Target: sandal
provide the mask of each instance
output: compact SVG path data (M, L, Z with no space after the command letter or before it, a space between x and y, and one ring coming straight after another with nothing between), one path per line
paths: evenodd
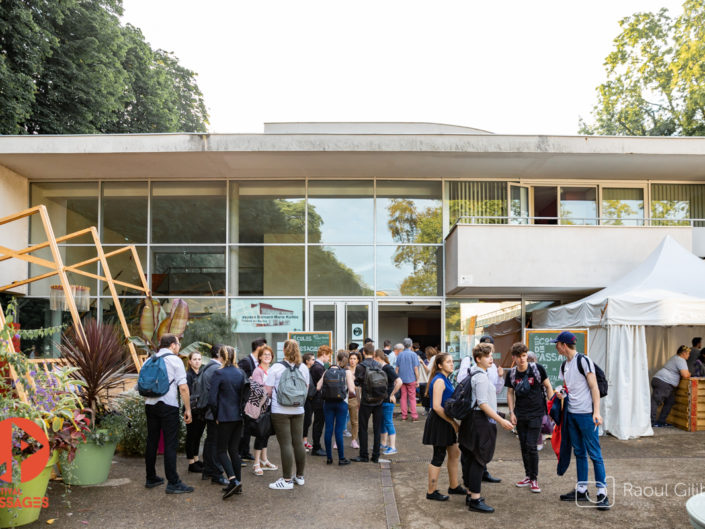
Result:
M273 471L278 470L278 467L267 460L261 462L261 466L262 470L269 471Z
M256 464L255 466L254 464L252 470L253 474L260 476L263 475L263 471L260 466L260 464Z

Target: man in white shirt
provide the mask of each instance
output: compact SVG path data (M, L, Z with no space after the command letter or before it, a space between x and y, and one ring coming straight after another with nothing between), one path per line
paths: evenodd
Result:
M166 494L177 494L193 492L194 488L185 484L181 481L177 472L177 454L179 426L180 428L178 394L180 393L184 408L184 421L188 425L191 421L190 397L184 365L178 354L180 347L179 339L174 334L166 334L161 337L158 351L155 356L164 358L170 384L168 392L160 397L151 397L145 398L145 410L147 422L147 435L145 459L146 469L146 488L152 488L164 484L164 479L156 475L156 461L160 432L164 434L164 465L167 481Z

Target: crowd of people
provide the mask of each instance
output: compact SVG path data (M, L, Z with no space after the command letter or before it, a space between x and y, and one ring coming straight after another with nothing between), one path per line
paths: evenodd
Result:
M451 495L463 495L470 511L493 513L482 494L482 482L499 483L486 469L494 454L498 426L518 434L525 476L514 484L539 494L538 467L541 432L549 410L547 404L559 401L563 426L575 454L578 479L575 489L561 496L562 501L587 501L588 458L592 460L597 484L597 508L609 509L605 486L605 472L597 430L601 421L595 363L575 350L576 338L571 332L563 332L554 339L558 352L566 359L560 370L565 386L554 392L544 367L529 359L527 347L519 342L512 347L513 368L503 369L495 365L493 338L485 336L455 372L453 357L432 347L422 349L409 338L394 346L387 340L381 350L368 338L361 347L355 342L336 353L328 346L320 346L315 354L301 354L297 341L288 339L283 346L283 361L274 362L275 354L262 337L252 342L252 353L236 362L236 351L229 345L213 345L208 363L203 366L200 353L190 353L186 370L178 355L180 344L176 335L164 335L154 359L163 358L170 382L168 391L160 397L147 398L146 488L152 488L165 483L156 473L155 463L160 432L164 435L164 464L168 494L188 493L195 490L182 482L176 470L179 421L179 394L187 430L186 451L188 470L222 486L223 499L243 492L242 469L250 460L254 477L281 469L281 476L268 485L273 490L290 490L305 483L306 454L325 457L328 465L334 464L333 450L337 450L337 465L379 461L381 455L397 454L394 409L399 397L401 420L418 421L417 398L427 411L421 443L433 447L428 472L427 500L448 501ZM446 405L467 389L469 412L459 418L449 415ZM270 436L276 435L280 451L279 467L270 461L267 447ZM438 491L439 474L446 461L449 485L447 495ZM508 417L497 411L497 395L507 387ZM355 457L346 457L346 439L350 439L350 448L360 450ZM197 452L205 432L202 460ZM372 421L372 446L369 439L370 417ZM254 436L254 455L249 451Z

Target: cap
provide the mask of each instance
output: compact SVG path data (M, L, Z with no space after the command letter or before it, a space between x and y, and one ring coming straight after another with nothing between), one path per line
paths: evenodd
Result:
M489 343L494 344L494 338L488 335L485 335L480 338L480 343Z
M562 331L558 336L550 341L552 343L563 343L569 345L575 345L577 342L577 338L572 332L568 331Z

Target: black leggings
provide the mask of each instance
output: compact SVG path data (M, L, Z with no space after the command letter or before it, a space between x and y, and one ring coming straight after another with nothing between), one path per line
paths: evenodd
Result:
M238 449L242 434L243 428L243 421L234 421L232 422L220 422L217 426L217 454L228 478L235 476L237 480L241 480L241 460Z
M437 446L433 445L433 456L430 464L436 467L442 467L447 451L447 447L443 446Z
M257 450L261 450L267 448L269 436L265 436L267 437L255 437L254 445L254 449Z
M185 449L187 458L190 459L198 457L199 453L201 438L206 427L206 420L200 417L193 417L192 422L186 425L186 434Z

